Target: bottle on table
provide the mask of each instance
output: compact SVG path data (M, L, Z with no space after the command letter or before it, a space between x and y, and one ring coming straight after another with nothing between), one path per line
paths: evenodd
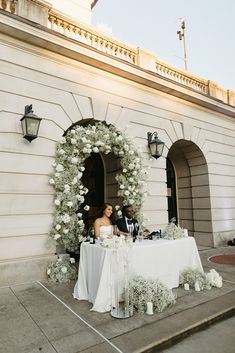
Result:
M90 234L90 244L95 244L95 234L93 226L92 229L91 227L89 234L90 232L89 236Z

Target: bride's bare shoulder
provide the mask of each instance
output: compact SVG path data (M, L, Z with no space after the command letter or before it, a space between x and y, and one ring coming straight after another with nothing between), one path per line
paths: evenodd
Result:
M94 222L94 225L100 225L101 223L101 218L97 218Z

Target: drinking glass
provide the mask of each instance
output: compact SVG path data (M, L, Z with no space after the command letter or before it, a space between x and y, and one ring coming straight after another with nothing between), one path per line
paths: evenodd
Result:
M142 241L143 239L143 231L139 230L138 233L137 237L138 241Z

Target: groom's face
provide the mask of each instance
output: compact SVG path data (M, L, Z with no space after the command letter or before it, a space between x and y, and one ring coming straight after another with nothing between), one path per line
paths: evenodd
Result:
M134 212L132 208L133 207L129 207L125 209L125 216L129 219L133 218L134 214Z

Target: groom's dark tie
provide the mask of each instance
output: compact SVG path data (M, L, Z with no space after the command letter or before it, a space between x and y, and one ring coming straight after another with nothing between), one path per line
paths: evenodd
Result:
M134 222L130 219L127 220L128 225L134 224L132 223Z

